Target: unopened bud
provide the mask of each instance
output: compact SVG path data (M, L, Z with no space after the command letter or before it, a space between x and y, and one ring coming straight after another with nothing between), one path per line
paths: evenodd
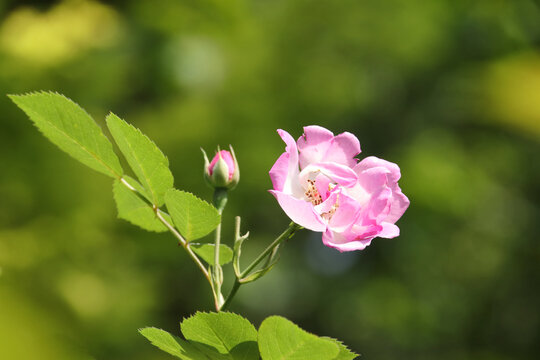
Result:
M205 179L211 187L216 188L233 189L238 184L240 176L238 164L232 146L230 146L230 152L226 150L218 150L211 162L209 162L205 152L202 150L205 162L204 171L204 175Z

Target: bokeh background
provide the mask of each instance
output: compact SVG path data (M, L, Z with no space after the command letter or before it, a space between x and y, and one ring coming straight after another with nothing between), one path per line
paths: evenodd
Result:
M400 185L412 204L399 223L402 235L393 240L376 239L366 251L342 254L321 244L320 235L304 231L285 246L279 265L261 281L242 287L231 309L258 325L267 315L284 315L313 333L340 338L365 359L472 359L479 360L536 359L540 354L540 6L534 0L271 0L143 0L108 2L89 0L39 1L0 1L0 271L0 359L169 359L137 333L139 327L156 326L179 335L179 320L199 310L212 310L211 295L203 278L170 235L145 232L117 218L109 179L74 161L46 140L4 94L53 89L77 101L104 127L104 116L111 110L140 128L169 156L176 186L210 200L212 191L203 184L200 146L209 151L233 143L243 172L239 187L232 193L224 220L224 240L231 242L233 215L242 215L244 228L253 235L245 247L246 258L253 256L289 223L270 193L268 171L285 147L274 130L282 127L298 138L304 125L318 124L338 133L349 130L360 138L364 156L375 155L399 164L403 173ZM229 287L233 276L227 268L226 281Z

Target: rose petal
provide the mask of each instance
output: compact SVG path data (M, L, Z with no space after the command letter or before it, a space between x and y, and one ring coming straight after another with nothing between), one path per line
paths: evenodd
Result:
M278 159L274 164L269 173L272 183L274 190L283 191L284 186L286 182L289 171L289 159L290 155L285 152Z
M296 198L288 194L279 191L269 190L276 198L280 206L292 221L307 229L314 231L321 232L327 228L322 218L315 212L313 205L309 202Z
M311 164L307 166L300 172L299 177L301 183L306 183L312 174L321 173L325 175L331 179L331 180L339 185L346 187L351 187L355 185L358 179L358 177L354 170L344 165L339 164L335 163L318 163L314 164Z
M321 215L325 213L329 213L337 202L339 194L339 191L333 191L335 192L331 192L327 199L320 204L314 207L315 211L319 214Z
M387 222L383 222L381 225L382 229L378 236L384 238L389 238L387 239L394 238L398 236L399 236L400 232L399 228L395 225L391 223Z
M396 191L394 191L392 197L392 202L390 207L390 211L385 221L392 223L395 223L404 213L409 206L410 202L408 198L402 193L400 188L398 186Z
M337 207L329 222L328 227L332 230L338 232L342 232L351 227L355 223L361 209L361 204L354 199L341 192L342 193L337 194Z
M315 181L315 186L323 201L324 201L330 196L331 190L330 183L331 185L331 180L326 176L322 174L320 174L316 176Z
M298 139L297 144L300 155L299 160L301 169L310 164L321 162L326 154L327 150L331 145L331 142L334 137L333 133L323 127L317 126L308 126L304 128L304 134Z
M392 191L392 198L389 215L385 220L386 222L395 223L403 214L408 207L410 203L409 199L403 194L398 184L398 181L401 176L399 165L372 156L362 160L354 169L359 175L359 182L364 187L375 189L380 181L380 175L378 174L386 173L387 181L387 185Z
M392 193L389 188L385 187L373 195L368 203L363 206L361 215L362 219L362 224L370 223L374 222L378 225L385 220L388 215L390 211L391 202L392 198Z
M355 157L361 152L359 140L352 134L348 132L344 132L334 137L322 160L322 161L327 162L335 162L346 165L350 167L354 167L358 161Z
M352 240L350 241L342 234L337 233L330 230L323 233L322 240L324 244L329 247L335 248L341 252L349 251L362 250L370 244L372 239L362 240Z
M378 191L382 188L387 186L388 182L388 178L389 170L385 168L381 167L372 168L366 169L358 173L358 182L363 188L367 193L373 193ZM358 171L356 167L354 171Z
M398 165L394 163L372 156L365 158L359 163L354 168L357 173L359 173L365 170L373 168L384 168L388 170L388 183L391 188L396 185L401 176L400 169Z
M286 193L291 194L298 198L302 197L304 192L298 179L299 170L298 159L298 153L295 141L286 131L280 129L276 130L286 145L286 152L280 156L270 171L270 176L274 186L277 185L278 187L274 187L275 190L282 191ZM285 174L285 171L285 157L288 160Z
M334 162L351 167L357 164L355 157L361 152L359 140L353 134L345 132L334 137L333 133L326 129L319 126L308 126L304 128L304 134L298 139L297 144L300 154L300 165L302 169L311 164L321 162Z

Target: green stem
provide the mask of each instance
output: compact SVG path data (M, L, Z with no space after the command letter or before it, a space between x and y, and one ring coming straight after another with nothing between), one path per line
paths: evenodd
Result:
M220 265L220 253L221 229L222 223L221 218L215 230L215 235L214 262L214 271L212 272L213 280L213 287L214 297L216 301L216 310L219 311L222 306L221 302L223 298L221 292L221 286L223 279L223 274L222 269ZM227 203L228 197L227 189L221 188L216 188L214 192L214 200L213 198L214 205L221 216L225 207Z
M291 238L297 230L301 229L301 226L293 222L291 222L286 230L279 236L259 255L241 274L241 278L244 278L246 276L267 256L282 242L287 239Z
M227 189L221 188L216 188L214 192L213 203L221 217L221 215L226 205L228 199L227 196ZM215 246L214 263L217 268L219 265L219 253L221 233L221 219L215 231Z
M258 256L245 270L241 272L240 277L237 277L228 295L220 309L220 311L225 310L230 304L235 295L242 284L241 280L246 276L269 255L270 255L273 250L285 240L290 238L294 235L296 231L301 229L301 226L293 222L291 222L286 230L280 235Z
M236 278L232 288L231 289L226 299L221 307L220 311L223 311L227 309L238 290L242 284L240 283L238 278Z

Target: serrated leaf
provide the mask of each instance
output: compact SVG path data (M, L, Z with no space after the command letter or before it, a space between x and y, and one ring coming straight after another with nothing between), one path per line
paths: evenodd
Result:
M139 330L139 332L155 346L164 351L174 356L184 360L209 360L210 358L200 351L194 346L188 342L165 331L154 327L148 327Z
M10 99L27 114L41 132L45 136L62 150L74 158L93 169L114 178L121 178L123 170L110 142L102 132L100 128L85 110L71 100L60 94L49 92L40 92L23 95L9 95Z
M113 187L113 191L118 213L118 217L127 221L148 231L163 232L167 231L167 228L157 218L155 213L150 204L139 197L136 193L129 189L119 180L115 180ZM141 185L133 179L126 176L124 176L125 181L126 181L140 192L145 192ZM164 214L163 216L167 218L169 217Z
M359 355L353 352L345 345L340 341L339 340L328 337L323 337L321 338L327 339L333 342L339 347L339 351L338 355L334 358L331 360L352 360L356 359Z
M221 217L216 208L210 204L190 193L174 189L170 189L165 195L165 202L173 221L177 228L187 241L198 239L208 234L215 229L221 220Z
M181 324L181 329L184 337L193 344L199 344L198 349L204 351L209 348L218 352L223 359L246 360L255 360L259 359L259 354L257 346L257 332L253 325L246 319L236 314L226 312L214 313L204 313L198 312L193 316L184 320Z
M215 252L214 254L215 244L197 244L191 243L190 246L195 253L203 260L210 265L214 265L214 260ZM220 254L219 261L220 265L224 265L232 261L233 253L232 249L225 245L220 244Z
M265 319L260 326L258 334L259 350L263 360L302 360L306 359L315 360L332 360L336 358L340 351L338 347L333 341L318 337L305 331L290 321L282 317L276 316L272 316Z
M108 127L119 148L142 185L147 190L153 204L160 206L164 203L164 195L167 190L173 187L173 176L169 169L169 164L167 158L155 144L138 129L129 124L111 112L106 119Z

